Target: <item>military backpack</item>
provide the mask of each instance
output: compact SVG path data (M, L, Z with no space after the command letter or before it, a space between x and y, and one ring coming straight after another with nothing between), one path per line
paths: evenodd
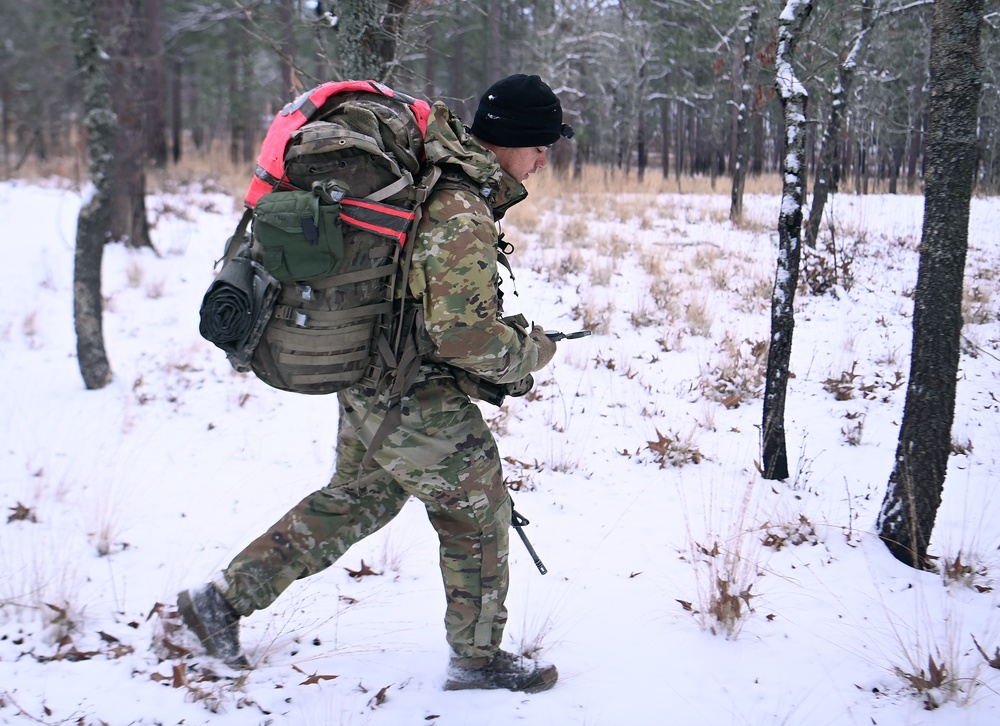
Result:
M201 334L223 350L236 371L249 371L274 388L300 393L328 394L365 381L376 391L394 373L396 394L405 391L420 364L411 332L414 311L406 309L406 276L420 209L441 173L439 168L424 161L423 141L431 106L371 80L324 83L290 103L277 114L263 142L255 174L245 198L246 211L225 250L222 269L205 294L201 310Z

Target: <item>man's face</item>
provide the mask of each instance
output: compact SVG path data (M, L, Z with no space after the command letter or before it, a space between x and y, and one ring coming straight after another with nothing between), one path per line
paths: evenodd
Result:
M490 146L501 166L505 171L520 182L524 182L530 174L546 165L546 155L548 148L544 146L522 147L502 147Z

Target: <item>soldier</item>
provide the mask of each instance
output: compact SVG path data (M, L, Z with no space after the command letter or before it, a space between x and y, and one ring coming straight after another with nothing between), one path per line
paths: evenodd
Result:
M248 666L239 642L239 619L270 605L293 581L327 569L354 543L381 528L397 515L411 495L423 503L440 540L440 563L447 599L445 630L452 651L445 689L496 688L533 692L550 689L558 679L556 667L500 650L507 613L504 605L508 586L508 540L512 505L503 480L496 443L473 398L487 399L507 387L523 392L530 387L530 374L549 363L556 348L537 324L529 330L523 319L502 318L498 263L505 262L496 222L527 194L522 182L546 163L547 147L574 132L563 121L560 100L538 76L518 74L498 81L481 97L471 131L441 103L434 103L425 141L426 157L444 170L443 179L425 205L413 251L408 287L418 309L417 334L426 352L415 383L401 400L401 419L374 453L375 466L361 470L361 463L385 415L385 405L360 383L339 393L340 417L335 470L329 485L309 495L248 546L210 583L178 594L178 612L209 653L236 667Z

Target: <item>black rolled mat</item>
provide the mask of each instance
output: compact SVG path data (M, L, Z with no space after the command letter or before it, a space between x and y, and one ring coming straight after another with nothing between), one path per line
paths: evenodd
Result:
M202 336L225 351L235 369L242 371L249 370L249 363L273 309L280 289L280 284L260 265L245 257L237 256L225 265L206 291L200 311L201 320L199 330Z

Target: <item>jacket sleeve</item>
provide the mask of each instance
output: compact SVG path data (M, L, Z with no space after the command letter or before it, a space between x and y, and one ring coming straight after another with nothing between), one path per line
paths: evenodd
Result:
M416 239L409 281L411 292L421 301L426 332L434 347L434 359L462 369L495 383L519 381L530 373L538 360L538 347L522 332L500 320L498 298L497 230L491 213L485 201L473 193L462 190L444 190L437 193L428 205Z

